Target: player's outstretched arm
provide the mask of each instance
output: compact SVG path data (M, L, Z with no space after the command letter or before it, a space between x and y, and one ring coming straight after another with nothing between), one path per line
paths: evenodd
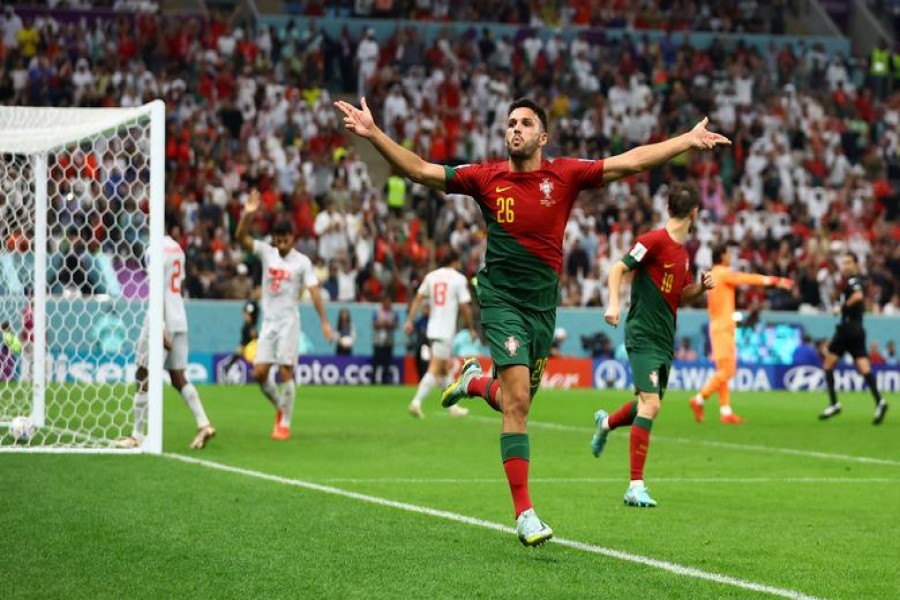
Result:
M691 131L658 143L640 146L624 153L604 159L603 167L604 173L603 179L606 183L654 168L691 149L704 150L712 150L721 145L730 145L731 141L726 137L706 129L709 118L705 117Z
M414 320L419 310L423 297L421 294L416 294L409 308L406 320L404 324L404 333L407 335L412 335L414 328Z
M734 272L729 272L727 283L733 285L746 285L770 287L776 287L787 290L791 290L794 285L793 280L786 278L758 274Z
M257 189L253 188L250 192L235 232L235 238L246 251L252 252L253 248L253 239L249 234L249 224L259 208L260 202L260 195Z
M433 189L440 191L445 191L445 172L443 166L428 162L395 142L376 125L373 117L363 96L360 110L345 101L335 101L334 106L343 113L345 128L363 138L368 139L383 157L402 174L412 180Z
M682 292L680 303L683 306L694 302L709 290L715 288L715 282L710 272L701 272L701 281L685 286Z
M328 321L320 291L320 285L316 285L309 288L310 297L321 323L322 332L327 342L331 343L334 339L334 335L330 324Z
M620 308L619 303L621 284L625 272L629 270L627 265L623 262L619 261L612 266L608 275L609 304L604 316L606 322L614 327L618 326L620 322Z

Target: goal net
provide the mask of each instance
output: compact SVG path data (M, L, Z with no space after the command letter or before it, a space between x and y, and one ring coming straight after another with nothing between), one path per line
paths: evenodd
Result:
M162 397L162 261L146 260L161 246L164 224L164 102L158 100L142 107L123 109L91 109L0 107L0 327L0 451L111 452L161 452ZM117 441L132 434L136 345L145 317L150 325L149 366L149 427L141 449L120 450Z

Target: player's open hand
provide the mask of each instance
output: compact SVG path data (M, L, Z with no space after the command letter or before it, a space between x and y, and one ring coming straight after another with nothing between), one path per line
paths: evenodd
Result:
M701 282L704 290L712 290L715 286L715 282L712 276L711 272L701 271Z
M704 117L702 121L697 124L690 132L691 138L691 147L695 149L704 150L711 150L720 145L730 145L731 141L726 137L720 134L707 130L707 125L709 121L708 117Z
M335 337L332 329L330 324L326 321L326 322L322 323L322 332L325 338L328 343L332 343Z
M360 99L361 105L361 110L348 103L343 101L338 101L334 102L334 106L344 114L344 125L346 129L364 138L370 138L375 132L376 128L372 114L367 105L365 97Z
M252 188L250 192L246 203L244 207L244 212L248 214L252 214L258 211L260 206L261 201L261 197L257 188Z
M404 324L404 329L403 327L404 332L407 336L412 335L413 331L413 326L412 322L408 321L407 320Z
M619 326L620 320L620 310L618 306L612 305L608 306L604 316L606 323L615 327Z

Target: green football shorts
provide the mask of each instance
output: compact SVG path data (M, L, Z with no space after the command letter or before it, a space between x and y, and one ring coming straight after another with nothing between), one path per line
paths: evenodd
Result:
M488 342L495 372L497 368L512 365L523 365L529 367L531 396L535 395L540 386L541 380L552 345L556 318L556 310L538 311L525 310L505 303L485 302L482 298L481 307L481 320L484 334Z
M633 384L636 392L653 393L657 394L662 398L666 391L668 379L671 371L672 358L663 353L643 352L636 350L628 350L628 356L631 367Z

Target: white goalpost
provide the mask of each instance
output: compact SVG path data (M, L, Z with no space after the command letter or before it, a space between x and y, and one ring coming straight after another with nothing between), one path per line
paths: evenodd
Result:
M0 451L109 453L162 452L163 319L163 263L148 257L160 256L164 234L165 138L165 103L158 100L140 107L111 109L0 107L0 325ZM148 429L141 448L120 449L115 442L132 434L136 344L145 318L149 323Z

